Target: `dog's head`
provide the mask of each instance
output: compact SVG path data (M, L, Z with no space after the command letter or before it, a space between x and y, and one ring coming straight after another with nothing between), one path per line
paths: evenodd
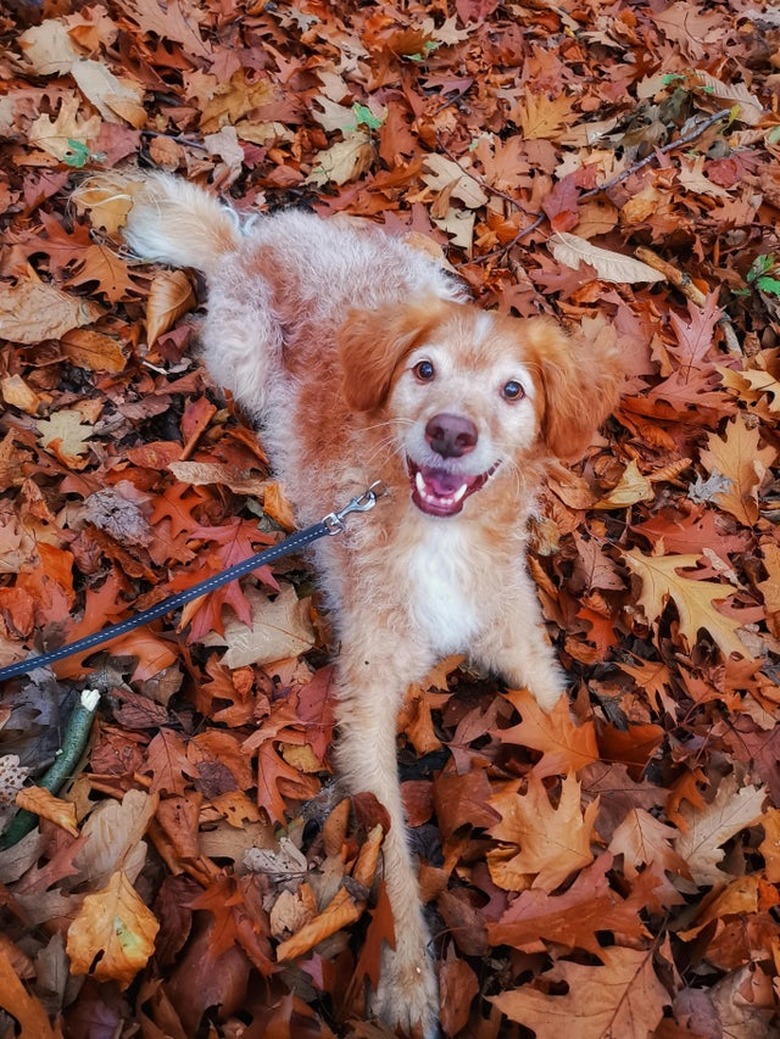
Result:
M444 517L460 513L465 501L497 473L509 471L544 444L550 453L563 458L575 458L588 446L596 429L615 404L620 372L612 349L580 351L553 322L543 318L521 320L481 311L476 306L434 300L350 313L342 329L339 344L345 400L354 411L388 423L394 449L404 452L415 505L429 515Z

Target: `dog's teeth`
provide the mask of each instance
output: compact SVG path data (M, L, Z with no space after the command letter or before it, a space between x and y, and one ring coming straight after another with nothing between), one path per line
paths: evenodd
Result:
M468 488L468 484L464 483L455 493L452 499L453 503L459 502L464 496Z
M424 479L421 472L418 470L415 476L415 481L416 487L419 493L424 496L425 495L426 487Z

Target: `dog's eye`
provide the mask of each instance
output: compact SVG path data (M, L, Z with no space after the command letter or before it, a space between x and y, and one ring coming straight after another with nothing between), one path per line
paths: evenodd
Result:
M414 375L419 381L424 382L430 381L434 378L435 372L433 364L427 360L420 360L413 368Z
M522 399L525 395L525 392L520 383L514 380L511 380L505 384L502 390L502 394L505 399L509 401L514 401Z

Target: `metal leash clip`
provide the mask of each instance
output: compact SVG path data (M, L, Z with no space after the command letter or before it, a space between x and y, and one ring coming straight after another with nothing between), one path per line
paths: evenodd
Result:
M344 508L337 512L333 512L323 517L322 521L327 528L328 535L332 536L341 533L345 528L345 517L354 512L362 513L370 511L376 504L382 488L381 481L375 481L362 495L353 498Z

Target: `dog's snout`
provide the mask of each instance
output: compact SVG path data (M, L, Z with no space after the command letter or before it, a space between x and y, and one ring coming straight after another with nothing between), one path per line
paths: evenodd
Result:
M476 447L478 436L477 428L471 420L461 416L443 413L434 416L427 422L425 430L426 439L432 449L443 458L460 457L469 453Z

